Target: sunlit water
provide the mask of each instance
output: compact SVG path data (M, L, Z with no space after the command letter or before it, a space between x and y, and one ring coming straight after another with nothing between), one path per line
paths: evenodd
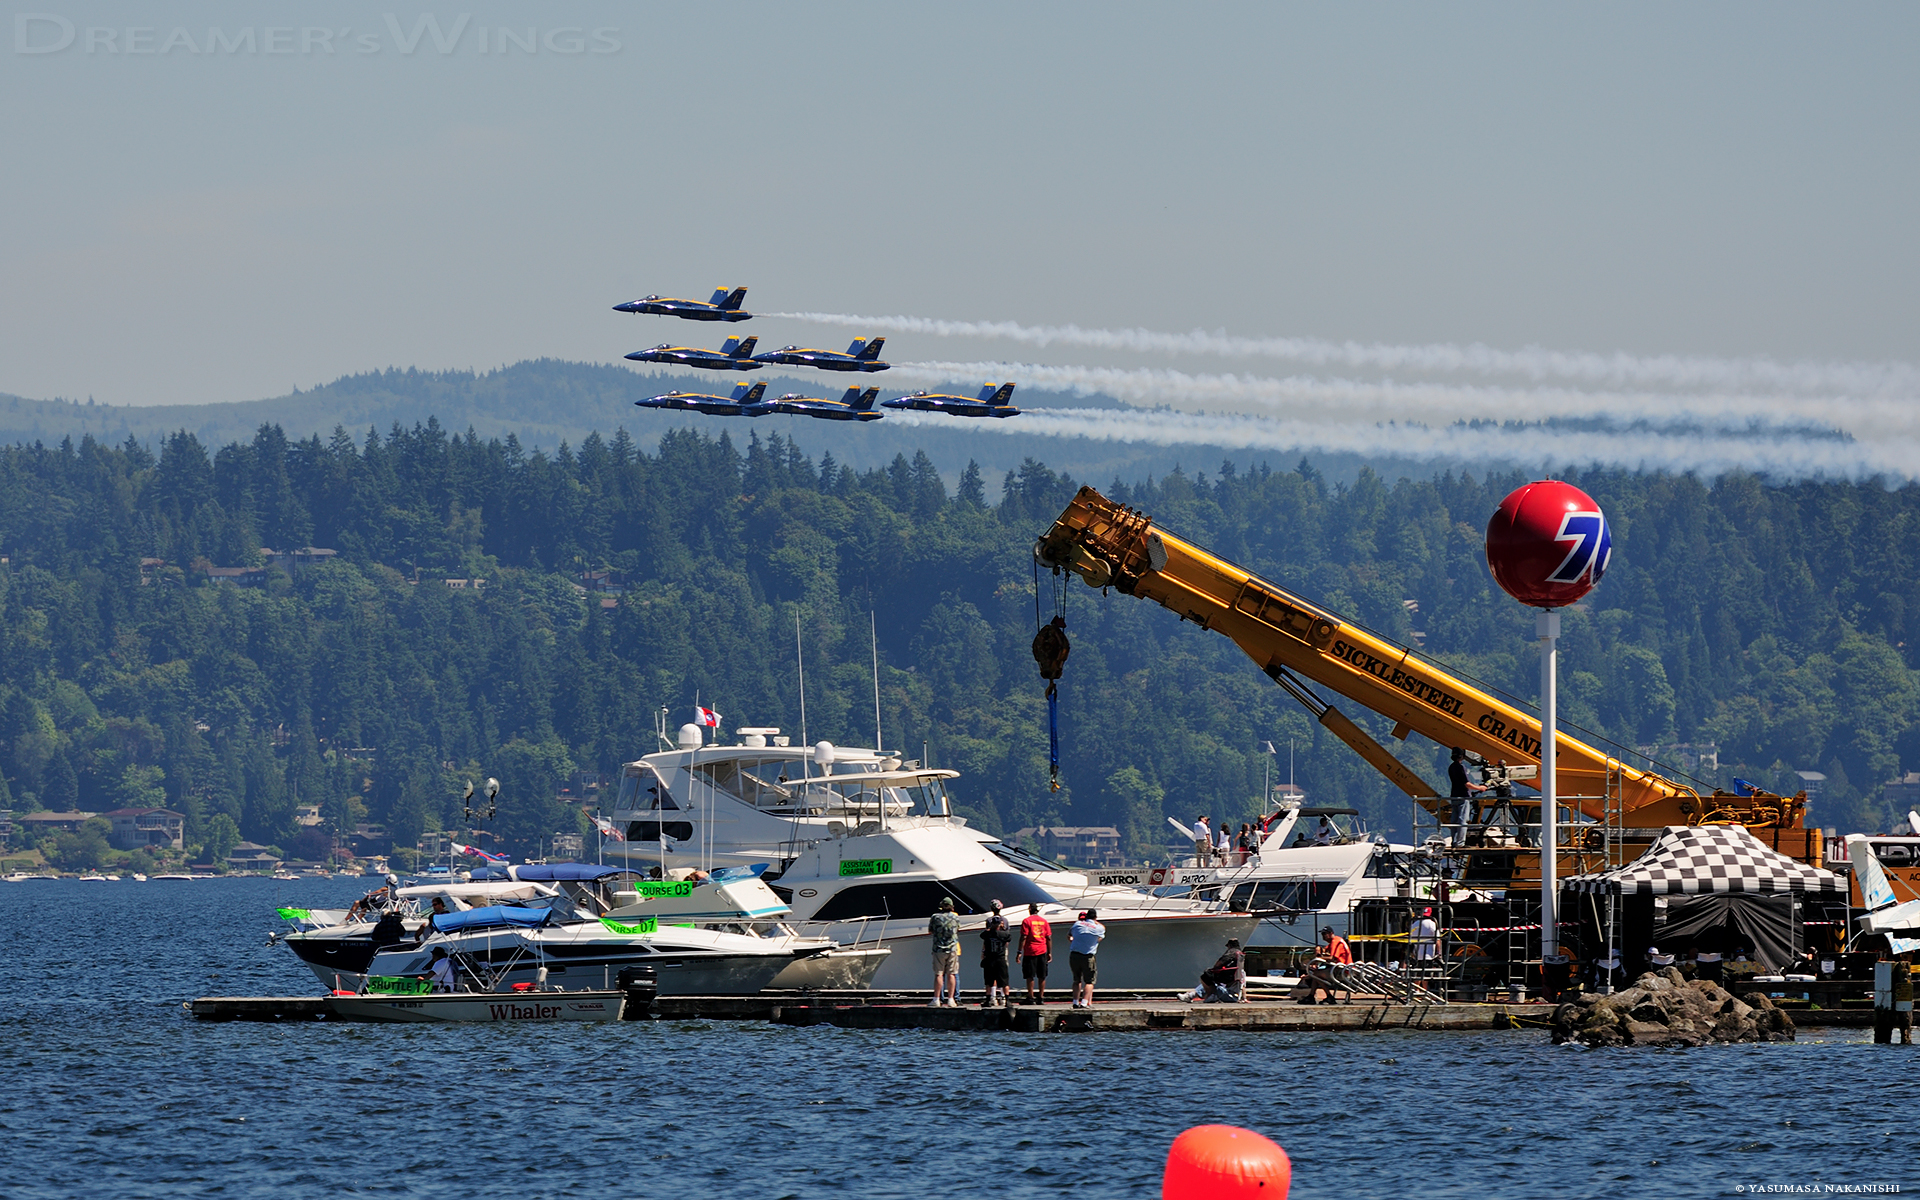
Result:
M1214 1120L1253 1127L1285 1145L1295 1162L1294 1196L1654 1197L1754 1194L1755 1186L1896 1184L1920 1190L1908 1083L1920 1060L1906 1047L1874 1047L1862 1031L1808 1031L1797 1044L1663 1051L1555 1049L1541 1033L1273 1035L1174 1031L1100 1035L859 1032L746 1023L660 1022L545 1027L198 1024L180 1002L201 994L314 994L316 983L284 947L265 945L276 905L338 906L361 890L359 881L239 879L170 884L49 882L0 885L5 1087L0 1092L0 1196L255 1195L746 1197L1156 1196L1167 1145L1182 1128Z

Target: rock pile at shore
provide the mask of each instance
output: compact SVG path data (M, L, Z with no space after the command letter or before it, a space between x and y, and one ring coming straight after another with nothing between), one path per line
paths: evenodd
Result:
M1744 1002L1710 981L1686 981L1678 970L1670 967L1660 972L1640 975L1633 986L1608 997L1584 992L1575 1001L1559 1005L1553 1016L1552 1039L1555 1044L1576 1041L1589 1046L1643 1045L1652 1046L1697 1046L1713 1043L1792 1041L1797 1032L1788 1014L1757 993Z

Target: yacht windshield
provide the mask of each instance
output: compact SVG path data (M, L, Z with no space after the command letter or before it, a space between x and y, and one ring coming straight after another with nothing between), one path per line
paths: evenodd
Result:
M829 898L811 918L819 922L874 917L897 919L921 919L931 916L942 898L953 898L957 911L965 916L989 912L992 900L998 899L1007 910L1031 903L1054 905L1054 899L1026 876L1010 872L990 872L943 880L923 879L852 885Z

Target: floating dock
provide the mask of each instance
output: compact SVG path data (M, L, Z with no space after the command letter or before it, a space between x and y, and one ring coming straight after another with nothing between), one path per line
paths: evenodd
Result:
M936 1008L928 1004L930 992L764 992L749 996L667 996L654 999L646 1018L665 1020L745 1020L792 1026L829 1026L854 1029L911 1029L1040 1032L1094 1032L1149 1029L1226 1030L1287 1032L1407 1029L1472 1031L1548 1027L1555 1006L1545 1003L1451 1003L1405 1004L1376 997L1358 998L1349 1004L1304 1005L1280 999L1218 1004L1184 1003L1175 992L1116 992L1090 1009L1075 1009L1062 1000L1039 1006ZM211 997L202 997L181 1006L198 1020L263 1022L338 1020L323 997ZM1872 1026L1872 1008L1813 1008L1777 1001L1799 1027Z

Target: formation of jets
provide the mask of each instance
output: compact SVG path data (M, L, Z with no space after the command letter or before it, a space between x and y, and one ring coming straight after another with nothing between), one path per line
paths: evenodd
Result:
M881 408L922 411L960 416L1005 418L1020 414L1010 402L1015 384L989 384L974 398L921 391L877 403L878 389L850 387L839 400L793 394L763 400L765 384L741 384L728 396L679 391L635 401L636 406L698 412L711 415L757 417L776 413L829 420L866 422L882 419ZM837 372L880 372L891 366L879 358L886 338L855 338L845 352L790 346L755 356L756 337L728 337L719 351L667 343L625 355L628 360L726 371L752 371L767 365L802 366ZM742 308L747 288L716 288L708 302L652 295L614 306L616 311L703 321L738 322L753 316Z

